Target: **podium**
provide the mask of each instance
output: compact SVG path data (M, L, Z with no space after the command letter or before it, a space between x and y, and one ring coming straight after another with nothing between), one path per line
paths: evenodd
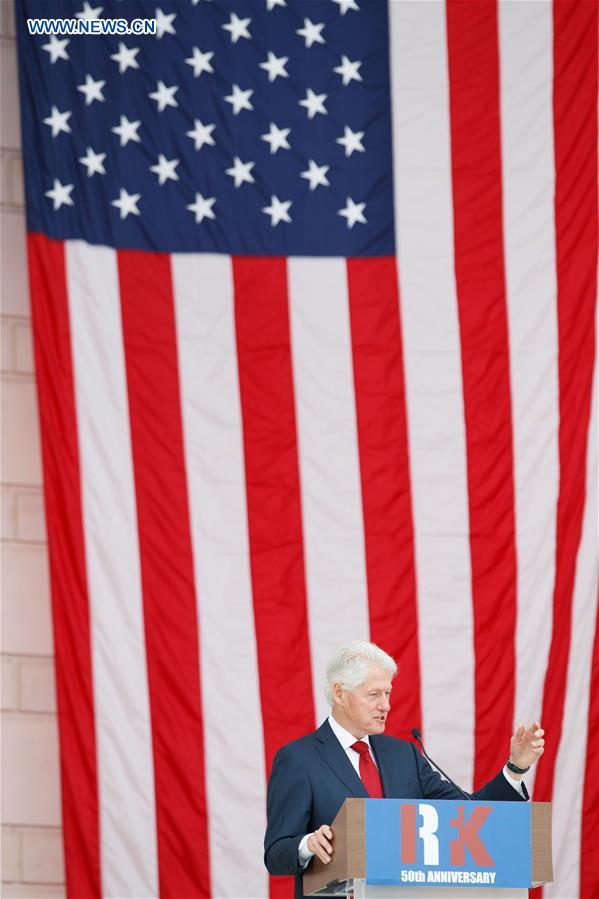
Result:
M551 803L487 802L460 800L349 799L345 801L333 823L333 858L327 865L315 857L303 878L304 895L347 897L358 899L424 899L437 896L452 899L491 899L528 899L528 889L552 881L551 824Z

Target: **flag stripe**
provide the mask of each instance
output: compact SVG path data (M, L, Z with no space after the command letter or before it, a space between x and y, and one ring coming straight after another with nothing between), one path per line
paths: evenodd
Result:
M283 744L312 730L315 724L307 616L302 527L287 289L286 260L235 258L233 262L237 347L243 428L250 554L267 776L270 772L275 753ZM292 888L290 881L271 877L270 898L287 896ZM288 696L294 696L293 704L287 701Z
M505 761L505 747L496 734L508 734L512 727L515 674L516 561L514 526L514 498L509 360L503 255L497 12L495 2L468 4L448 0L447 9L454 214L455 266L460 324L467 451L475 661L475 701L476 705L474 787L480 787Z
M547 897L580 896L580 849L583 829L588 825L582 820L586 746L594 631L597 611L595 601L598 586L597 549L597 527L598 515L597 492L597 385L595 378L590 427L587 433L586 480L588 487L586 491L581 539L577 556L572 606L572 630L577 636L575 645L568 658L566 695L564 700L563 737L560 742L556 758L555 780L552 797L554 808L559 811L554 817L552 836L554 851L560 862L559 881L544 888Z
M251 566L267 768L270 772L274 754L282 744L306 732L314 723L309 642L308 638L302 531L293 386L291 364L286 269L284 260L235 258L233 262L236 329L243 429ZM290 694L294 696L293 707L283 697Z
M340 644L353 639L368 639L369 628L361 489L353 376L346 262L340 259L306 259L290 258L289 263L289 292L293 366L296 397L309 621L317 719L320 723L329 712L322 688L323 676L330 658Z
M215 897L268 896L268 877L262 861L265 822L265 764L249 556L241 415L236 358L232 264L227 256L176 254L172 261L182 402L200 637L202 704L205 721L205 771L209 813L208 817L212 892ZM231 863L231 846L235 846L236 864Z
M559 437L560 480L557 513L556 568L553 601L553 633L543 695L543 725L551 736L535 781L535 799L551 800L556 758L562 734L567 669L572 637L572 605L576 560L580 542L584 506L587 444L595 347L595 308L597 276L597 4L554 3L554 131L556 179L555 210L557 258L560 416Z
M400 312L403 336L418 593L418 611L423 729L431 754L439 760L465 788L471 787L474 750L474 659L464 415L459 328L454 272L450 134L445 6L437 3L392 3L389 10L392 48L391 71L394 129L395 221L400 290Z
M158 896L158 882L154 782L137 523L116 254L112 249L89 246L82 242L67 243L66 262L80 446L83 512L92 630L92 650L96 712L102 879L105 896Z
M396 263L394 258L348 260L347 264L356 408L360 461L371 640L384 647L399 663L399 676L394 685L393 708L386 730L391 735L409 740L412 727L421 727L418 627L414 550L401 332L400 327Z
M30 234L28 239L29 275L34 331L35 362L40 414L44 477L45 508L50 558L59 732L62 763L62 818L68 895L95 898L101 895L99 818L90 622L81 501L81 485L64 248L63 244L39 234Z
M510 352L510 372L513 407L515 503L518 568L516 647L515 725L540 719L543 683L551 638L552 617L551 612L555 562L555 511L557 503L559 467L558 458L557 290L555 264L555 235L553 198L555 186L552 103L553 60L552 55L553 19L550 3L504 3L498 5L501 66L501 104L506 288ZM526 778L530 792L537 769L535 765Z
M210 893L207 817L203 761L203 726L200 692L196 603L183 446L176 340L170 262L169 256L122 250L118 255L118 264L138 520L147 663L152 724L160 891L163 896L209 897Z
M580 899L591 899L599 893L599 854L598 850L599 832L599 777L597 777L596 769L599 747L599 589L589 601L597 601L594 642L590 674L590 693L588 715L588 725L582 815L582 830L580 850Z

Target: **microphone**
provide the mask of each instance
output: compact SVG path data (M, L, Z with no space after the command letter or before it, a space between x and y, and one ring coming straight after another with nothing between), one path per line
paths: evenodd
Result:
M438 772L444 776L448 782L452 784L465 799L471 801L471 797L456 784L429 756L424 748L422 741L420 732L418 728L413 728L411 732L412 735L419 745L425 758L438 770Z

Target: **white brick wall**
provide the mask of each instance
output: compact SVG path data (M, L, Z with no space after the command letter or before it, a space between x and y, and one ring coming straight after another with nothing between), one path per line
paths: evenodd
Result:
M2 497L1 553L2 611L1 665L2 669L2 898L48 899L65 896L53 651L46 537L43 503L40 443L25 252L25 223L19 125L14 16L12 1L0 0L0 241L2 445L1 493Z

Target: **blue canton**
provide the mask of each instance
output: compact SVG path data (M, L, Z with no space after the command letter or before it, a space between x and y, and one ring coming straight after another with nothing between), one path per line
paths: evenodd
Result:
M381 0L160 0L150 3L133 0L17 0L24 156L29 230L60 239L83 239L92 244L167 252L208 252L240 255L309 256L377 256L394 254L392 149L387 2ZM29 35L26 18L47 17L156 18L157 35Z

